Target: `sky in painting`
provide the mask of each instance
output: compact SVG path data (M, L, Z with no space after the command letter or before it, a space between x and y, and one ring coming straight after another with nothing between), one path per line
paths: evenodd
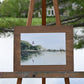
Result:
M65 41L66 37L66 34L64 33L21 33L21 40L23 40L27 41L32 44L33 40L34 41L34 45L41 45L43 48L48 49L66 49L66 39Z

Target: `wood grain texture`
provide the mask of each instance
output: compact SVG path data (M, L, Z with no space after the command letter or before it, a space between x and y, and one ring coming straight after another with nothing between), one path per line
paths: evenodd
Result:
M55 12L56 24L57 25L61 25L60 16L58 3L58 0L53 0L53 3Z
M17 83L18 84L22 84L22 78L18 78Z
M42 0L42 25L46 25L46 0ZM45 79L46 81L46 78L42 78L42 84L46 84Z
M30 2L28 14L27 22L26 26L31 26L32 21L32 17L34 8L35 0L30 0Z
M46 25L46 0L42 0L42 25Z
M31 26L33 27L29 26L31 27L15 27L14 36L14 44L15 42L14 49L15 49L14 54L15 59L14 60L14 71L19 71L17 72L21 71L19 72L29 71L33 71L31 72L36 71L73 71L73 27L71 26ZM58 32L62 33L65 32L66 34L66 65L35 65L31 66L31 65L26 66L25 64L25 66L21 66L20 64L21 56L20 58L21 54L20 41L20 34L23 33L58 33Z
M45 78L43 77L48 78L84 78L84 72L0 72L0 78ZM35 75L34 77L32 76Z
M46 84L46 78L42 78L42 84Z
M65 78L65 84L70 84L70 82L69 78Z

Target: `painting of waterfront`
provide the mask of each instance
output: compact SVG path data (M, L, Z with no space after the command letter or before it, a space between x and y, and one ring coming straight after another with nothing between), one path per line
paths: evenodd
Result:
M20 37L21 39L21 44L20 42L21 46L21 65L66 65L66 34L64 33L21 33Z

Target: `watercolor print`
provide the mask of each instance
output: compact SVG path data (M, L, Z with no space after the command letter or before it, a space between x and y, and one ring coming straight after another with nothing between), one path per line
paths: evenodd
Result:
M21 33L21 65L66 65L66 34L64 33Z

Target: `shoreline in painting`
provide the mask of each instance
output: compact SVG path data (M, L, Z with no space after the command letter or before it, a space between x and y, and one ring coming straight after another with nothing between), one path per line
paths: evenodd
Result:
M22 40L21 41L21 51L26 52L31 52L31 51L35 52L39 52L52 51L50 52L54 51L52 52L59 51L64 51L65 52L67 50L63 49L48 49L44 48L40 45L34 45L29 43L29 42Z
M57 50L53 50L49 49L47 50L21 50L21 52L66 52L66 50L61 50L63 49Z

